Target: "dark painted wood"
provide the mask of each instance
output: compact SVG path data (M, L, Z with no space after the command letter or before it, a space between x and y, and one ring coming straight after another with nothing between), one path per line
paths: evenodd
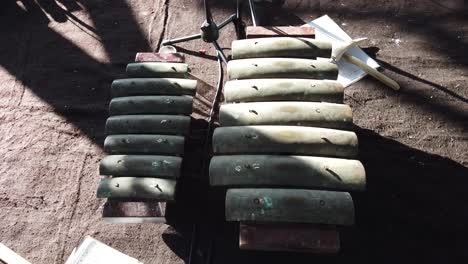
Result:
M315 38L315 28L307 26L298 27L284 26L270 26L272 27L257 26L255 27L251 26L246 27L246 32L247 38L257 38L272 37L283 36L298 37Z
M185 58L184 54L180 53L164 53L144 52L141 52L137 53L135 58L135 62L166 62L181 63L185 62Z
M277 224L264 224L240 223L239 234L239 248L243 250L273 251L296 252L300 252L322 254L330 254L337 253L340 248L340 238L338 230L334 226L302 224L289 224L285 225Z
M104 205L102 215L104 217L164 217L166 209L166 202L161 202L149 200L145 201L135 201L124 199L115 199L109 198Z

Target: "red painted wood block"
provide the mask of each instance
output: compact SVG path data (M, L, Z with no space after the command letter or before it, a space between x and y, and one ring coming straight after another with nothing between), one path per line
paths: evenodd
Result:
M181 53L160 53L144 52L140 52L136 54L135 62L164 62L181 63L185 62L185 58L183 54Z
M337 253L340 248L340 242L339 233L335 226L300 224L266 224L240 223L239 240L239 248L243 250L276 251L301 252L323 254L330 254Z
M260 27L259 26L255 27L250 26L246 28L246 32L247 38L255 38L272 37L285 36L294 37L315 38L315 28L308 26L295 27L285 26Z

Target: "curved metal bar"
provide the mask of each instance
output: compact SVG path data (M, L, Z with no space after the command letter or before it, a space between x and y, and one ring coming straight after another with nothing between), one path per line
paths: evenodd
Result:
M252 22L254 27L258 26L257 25L257 18L255 9L255 5L254 0L249 0L250 12L251 12Z

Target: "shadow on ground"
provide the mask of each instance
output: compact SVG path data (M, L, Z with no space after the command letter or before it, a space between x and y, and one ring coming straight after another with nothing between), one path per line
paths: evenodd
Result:
M24 88L29 90L53 108L56 113L60 114L86 134L96 145L101 146L104 138L104 125L107 115L107 106L109 99L109 89L111 81L123 76L125 64L131 61L137 51L149 49L148 42L141 32L126 1L114 1L110 2L61 0L60 2L69 10L64 9L52 0L41 0L36 2L32 0L13 1L9 0L2 4L0 23L0 29L8 41L2 43L0 50L0 65L19 80ZM95 54L88 54L70 40L70 36L57 32L51 27L51 23L62 23L68 20L100 40L104 47L106 53L103 57L108 57L110 63L104 63L96 59L92 55L100 55L97 50ZM71 11L80 10L81 6L85 7L95 26L88 25L72 14ZM18 106L22 105L23 95L21 95L19 101L14 103ZM121 41L123 36L132 41ZM102 10L108 8L108 13ZM119 23L117 30L115 23Z
M263 253L243 252L238 250L236 224L224 224L223 191L211 192L204 181L191 181L181 182L178 209L180 214L162 238L177 255L186 260L193 222L200 222L200 233L214 235L213 263L310 263L317 261L324 263L352 262L369 263L421 262L432 263L467 262L468 208L468 169L454 161L414 149L365 129L357 129L360 140L360 159L365 165L368 176L368 187L366 192L353 195L356 205L357 227L342 231L342 251L338 256L318 257L300 254ZM88 11L95 26L90 26L69 13L82 7L75 1L61 1L69 10L64 10L53 1L22 0L25 11L12 0L2 4L0 30L10 38L0 48L0 66L14 76L28 89L81 130L98 145L102 145L107 108L109 86L112 80L122 76L124 65L131 60L135 52L149 49L148 42L141 32L126 1L79 1ZM466 38L459 38L456 29L442 28L430 13L415 12L398 15L378 11L363 13L344 8L327 8L322 11L334 15L346 14L350 18L383 17L394 23L407 26L409 31L422 36L430 43L437 43L436 51L451 57L451 62L468 67ZM111 64L99 62L63 36L50 28L48 14L57 24L71 19L101 40ZM440 102L427 102L418 91L403 87L402 94L410 98L409 103L419 104L423 101L460 126L466 125L467 115ZM385 66L396 73L433 87L466 104L466 97L445 87L414 76L387 63ZM304 24L303 19L288 12L281 12L276 23L294 25ZM206 258L205 249L210 247L210 236L206 236L200 242L202 250L196 254ZM466 9L459 9L450 18L466 22ZM196 164L203 155L203 150L195 147L193 155L200 158L189 160ZM113 16L118 17L121 22L116 33ZM124 35L130 42L121 41ZM107 13L103 9L114 10Z
M318 257L314 255L239 251L238 246L238 231L237 224L224 222L224 190L210 190L204 185L187 185L183 196L179 197L180 210L185 216L178 219L163 235L163 239L174 252L187 262L193 222L188 220L196 219L199 225L199 232L205 235L200 240L200 247L196 252L199 260L208 258L211 240L210 235L214 239L212 255L213 263L309 263L317 261L321 263L341 263L345 262L374 263L396 263L417 262L432 263L468 261L466 250L468 243L465 238L468 232L468 193L465 188L468 184L468 169L452 160L420 151L379 135L369 130L357 128L357 132L360 142L360 158L366 169L368 182L366 192L353 194L356 210L356 227L341 229L342 249L340 255Z

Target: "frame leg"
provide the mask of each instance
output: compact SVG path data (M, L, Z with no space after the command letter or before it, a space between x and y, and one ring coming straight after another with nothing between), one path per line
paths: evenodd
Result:
M256 13L254 0L249 0L249 5L251 13L252 21L254 27L258 26L257 25L257 18Z
M216 41L214 41L213 44L218 52L222 60L226 65L227 63L227 59L218 42Z
M231 22L233 22L237 19L237 15L236 14L232 14L231 16L222 22L218 25L218 29L222 29L223 28Z
M165 39L162 43L162 45L170 45L178 43L192 40L199 39L201 38L201 34L194 34L189 36L177 38L166 40Z

